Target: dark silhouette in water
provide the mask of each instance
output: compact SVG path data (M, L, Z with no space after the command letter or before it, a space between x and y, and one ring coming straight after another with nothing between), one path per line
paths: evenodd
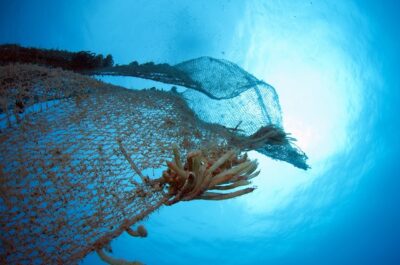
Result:
M90 70L100 68L113 66L114 62L111 54L105 56L101 54L95 55L97 54L87 51L71 52L63 50L30 48L23 47L16 44L5 44L0 46L0 65L5 65L11 63L30 63L53 67L59 67L66 70L70 70L79 72L80 71Z
M156 64L152 62L141 64L135 61L127 65L118 65L114 66L113 58L110 54L106 56L88 51L71 52L63 50L28 48L13 44L0 45L0 65L6 65L12 63L30 63L50 67L59 67L63 69L90 75L97 74L118 75L140 77L168 83L190 87L197 87L197 84L183 72L176 68L165 63L161 64Z

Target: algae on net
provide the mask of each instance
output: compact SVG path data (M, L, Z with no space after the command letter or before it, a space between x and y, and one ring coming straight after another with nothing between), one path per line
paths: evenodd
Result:
M266 124L249 134L239 126L233 127L223 123L210 123L191 102L190 95L152 90L133 91L100 82L89 77L67 71L32 65L12 64L0 67L0 100L1 117L0 156L0 214L0 223L2 230L0 237L0 262L14 264L75 264L92 251L97 251L103 260L116 264L118 260L111 258L101 250L113 239L125 231L134 235L142 234L129 228L163 205L196 199L227 199L251 192L250 179L258 175L256 162L248 159L241 151L263 148L266 144L283 148L290 145L290 139L278 125ZM142 175L142 170L153 169L165 169L159 178L152 179ZM229 191L244 186L241 190Z

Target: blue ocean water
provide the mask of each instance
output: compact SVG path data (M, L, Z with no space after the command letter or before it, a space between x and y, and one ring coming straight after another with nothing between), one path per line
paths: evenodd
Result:
M400 7L393 1L239 1L94 1L12 1L0 0L0 43L18 43L25 46L65 49L74 51L87 50L105 54L112 53L116 63L125 64L133 60L175 63L205 55L229 60L274 86L280 98L285 129L298 139L297 144L308 154L311 168L306 172L282 162L278 162L254 153L249 154L259 160L262 174L254 181L258 188L251 194L233 200L220 202L189 202L163 208L143 222L149 232L149 238L139 240L124 235L112 242L113 256L153 264L400 264L400 233L399 188L400 166L397 160L399 156L399 75L397 65L400 58L397 11ZM94 253L83 260L82 264L102 264Z

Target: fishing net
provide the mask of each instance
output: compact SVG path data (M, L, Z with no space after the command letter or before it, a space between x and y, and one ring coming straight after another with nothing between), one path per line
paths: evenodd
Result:
M249 133L240 133L239 128L232 128L236 121L217 124L220 119L209 120L210 115L192 103L189 92L183 95L176 92L166 92L155 90L129 90L97 81L89 77L58 69L50 69L40 66L15 64L0 67L0 227L0 264L75 264L92 251L101 249L113 239L164 204L172 204L179 200L202 199L221 199L237 196L253 190L247 189L231 194L204 193L207 184L221 190L249 184L248 179L255 176L255 166L243 157L234 158L233 152L222 155L227 149L250 150L264 145L287 146L290 139L280 130L270 125L252 131L253 124L242 121ZM168 163L169 170L162 173L170 186L168 198L160 185L140 173L144 171L157 177L175 152L175 164ZM217 172L210 175L202 166L214 163L232 173L233 178ZM185 180L183 170L195 172L203 177L199 181L189 174ZM223 150L219 152L209 152L206 157L190 151L201 150ZM176 147L182 156L188 156L187 164L180 165ZM233 96L237 105L240 94ZM234 108L225 110L228 114Z
M189 106L198 116L201 120L222 125L228 128L235 128L238 133L245 136L250 136L254 134L262 128L267 128L282 129L282 119L278 96L274 88L263 81L258 79L235 64L229 61L207 57L201 57L196 59L190 60L174 66L182 71L190 77L197 86L185 91L182 95L187 102ZM255 150L272 158L288 162L299 168L307 169L308 165L306 164L307 156L292 142L286 141L279 144L275 144L271 142L263 142L257 146L252 146L248 149ZM265 129L262 133L266 133ZM246 141L241 139L243 143Z

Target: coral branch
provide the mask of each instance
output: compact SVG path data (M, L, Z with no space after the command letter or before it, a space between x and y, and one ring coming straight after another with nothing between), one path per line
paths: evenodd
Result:
M256 188L245 188L247 189L240 190L230 193L221 193L207 192L202 195L198 196L197 199L210 200L223 200L232 198L244 195L245 194L252 192Z
M224 163L230 158L235 155L235 152L233 151L229 151L221 157L208 169L207 168L206 174L210 174L212 173L219 167Z
M128 227L126 230L126 232L130 235L134 237L147 237L148 233L144 226L142 225L138 226L138 227L136 231Z
M131 158L128 154L124 147L123 147L122 143L120 139L117 139L118 144L121 151L124 156L129 163L131 167L141 179L143 183L147 182L148 180L148 178L144 176L143 175ZM134 182L135 183L133 179L132 182Z
M135 261L128 261L121 259L117 259L107 255L102 249L96 251L100 258L105 262L111 265L143 265L142 263Z
M213 189L216 190L227 190L236 188L241 186L245 186L251 184L251 182L247 180L240 180L238 181L228 185L219 186L214 186Z
M180 158L181 160L180 155L178 151L178 148L176 144L173 145L173 150L175 162L176 164L179 168L183 168L183 167L180 160Z
M255 188L247 188L229 193L221 193L209 192L206 190L223 190L227 191L250 184L250 179L258 175L260 171L256 171L258 163L255 161L248 160L247 155L240 156L236 150L232 150L222 153L221 149L208 152L198 151L187 154L185 166L179 161L180 155L177 147L174 147L174 162L167 162L168 169L162 173L164 183L168 184L169 191L168 196L170 197L164 204L171 205L181 201L188 201L196 199L213 200L220 200L234 198L252 192Z

